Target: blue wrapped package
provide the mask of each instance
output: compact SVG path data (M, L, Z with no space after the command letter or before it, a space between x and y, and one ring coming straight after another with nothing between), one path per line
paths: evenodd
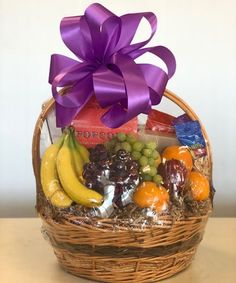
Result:
M173 125L185 123L191 121L192 121L190 117L185 113L179 116L173 120Z
M197 121L191 121L183 122L182 121L179 123L177 123L173 126L175 127L176 135L178 139L181 144L189 147L192 152L194 157L196 158L207 155L206 154L206 145L205 140L202 133L200 123Z
M202 134L201 127L198 121L187 121L189 122L180 123L175 125L176 135L181 144L188 146L192 148L204 147L206 146L204 138Z

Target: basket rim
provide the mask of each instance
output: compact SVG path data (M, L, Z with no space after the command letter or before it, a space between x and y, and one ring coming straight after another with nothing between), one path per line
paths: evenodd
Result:
M175 220L172 219L170 215L164 217L162 216L158 217L158 221L156 223L146 224L142 228L142 224L138 223L129 223L127 220L111 218L100 218L98 217L94 218L90 218L82 216L76 216L68 218L64 216L58 221L51 217L45 217L42 213L38 213L38 215L42 220L44 222L50 225L59 223L63 225L68 225L72 227L78 227L78 222L80 226L85 227L93 227L97 230L110 232L112 227L116 232L118 228L119 231L129 231L131 226L133 232L143 232L148 230L159 229L169 229L175 225L187 225L191 222L196 222L207 221L209 217L210 217L212 213L212 209L210 209L206 214L197 216L182 217ZM70 216L72 215L67 215Z

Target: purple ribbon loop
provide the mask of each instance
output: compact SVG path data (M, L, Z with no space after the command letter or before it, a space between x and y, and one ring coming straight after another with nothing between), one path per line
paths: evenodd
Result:
M176 64L174 56L169 49L163 46L158 46L142 48L151 40L157 29L157 20L155 15L148 12L124 15L120 17L115 15L100 4L95 3L89 6L86 10L84 16L69 17L63 18L61 22L60 28L62 39L66 46L76 55L79 60L75 60L62 55L56 54L52 55L50 67L49 82L52 86L52 93L55 100L56 119L58 127L67 127L94 94L101 107L105 108L109 107L100 120L107 126L111 128L115 128L120 126L141 113L147 114L150 110L152 105L159 105L168 80L175 74ZM148 52L151 53L161 59L167 66L167 73L157 66L150 64L136 64L135 59ZM151 33L148 39L137 43L131 44L142 18L146 19L150 25L151 29ZM68 87L66 94L60 95L58 87Z

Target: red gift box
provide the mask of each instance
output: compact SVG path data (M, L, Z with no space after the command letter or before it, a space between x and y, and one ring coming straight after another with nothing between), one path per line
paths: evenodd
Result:
M162 135L173 137L175 136L175 129L173 123L173 119L174 121L175 117L166 113L153 109L149 112L145 128L147 130L153 131L157 134Z
M72 122L72 126L74 127L78 141L82 144L89 148L94 146L97 144L104 143L112 138L115 134L119 132L126 133L137 133L138 124L138 120L139 119L135 118L129 121L120 127L115 129L108 128L102 123L100 119L103 114L107 111L107 108L102 109L99 105L94 98L79 112L79 113L76 117Z

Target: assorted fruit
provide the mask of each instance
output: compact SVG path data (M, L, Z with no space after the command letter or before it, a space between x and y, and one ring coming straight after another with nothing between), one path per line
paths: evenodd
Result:
M181 161L188 171L191 171L193 167L193 161L192 156L189 150L186 146L169 146L163 151L162 156L162 160L164 164L167 160L177 160Z
M157 149L157 145L155 141L150 141L146 143L143 142L139 139L133 135L129 134L127 135L123 133L119 133L110 140L110 141L106 143L106 146L110 152L114 153L122 149L129 153L133 159L138 162L139 168L140 176L143 181L153 181L159 185L162 181L162 177L157 173L157 169L161 162L161 156Z
M64 209L76 204L89 208L92 208L95 216L108 217L117 209L124 209L131 203L135 204L139 208L153 211L157 214L167 213L174 205L183 206L185 199L192 199L192 202L203 202L210 198L210 187L208 179L201 173L196 171L191 153L188 147L179 145L172 145L167 147L161 152L158 151L158 143L154 140L144 141L141 135L136 135L119 133L104 144L98 144L89 150L78 142L73 129L70 128L65 130L58 141L47 148L42 158L41 167L41 182L43 191L47 199L53 206Z
M169 194L166 189L162 186L160 185L156 185L156 183L152 182L144 182L139 186L138 186L133 196L133 199L136 204L140 207L145 208L152 208L158 212L160 212L167 209L169 202Z
M60 183L59 178L57 171L57 166L56 161L58 153L64 141L65 134L64 136L64 133L57 143L53 144L47 148L42 159L41 166L41 182L44 193L47 199L49 199L54 206L64 208L62 207L67 207L71 205L73 200L69 198L69 197L64 191Z
M114 188L114 193L112 201L115 204L119 207L121 207L128 203L122 199L122 195L127 195L127 192L132 191L136 188L139 183L139 176L138 163L132 159L131 155L123 149L118 150L115 154L111 154L104 145L100 144L91 149L90 154L90 162L84 166L83 177L85 181L85 185L90 188L98 192L103 195L105 194L105 189L107 185L112 185Z
M89 159L89 153L87 149L78 143L73 132L69 129L68 133L62 135L58 142L53 144L47 148L43 156L41 164L41 182L43 191L47 199L55 206L61 208L65 208L70 206L74 202L88 207L92 207L101 205L103 201L103 196L97 192L86 187L83 183L82 177L83 167Z
M190 173L189 179L189 183L192 194L194 200L198 201L202 201L208 199L210 194L210 188L209 183L206 177L200 173L196 171L194 171Z

